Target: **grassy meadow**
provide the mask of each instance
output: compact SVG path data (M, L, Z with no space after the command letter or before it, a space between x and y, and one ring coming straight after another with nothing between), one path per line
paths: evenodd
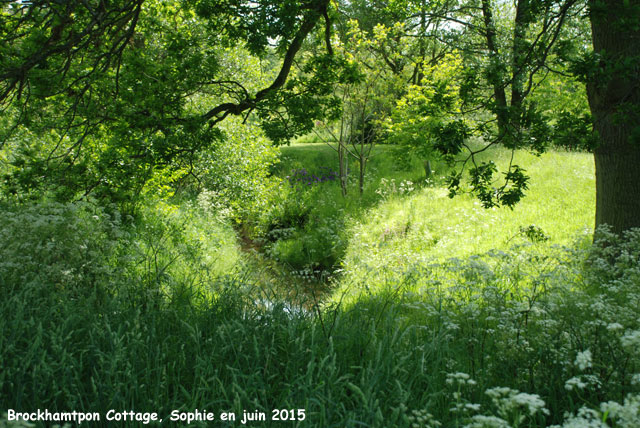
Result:
M505 207L486 209L469 193L450 198L444 181L449 169L443 162L434 162L434 174L427 180L421 163L415 159L410 165L399 164L393 156L394 147L382 145L375 148L369 165L364 193L359 196L353 175L349 196L343 199L337 181L322 183L302 192L292 192L298 200L305 200L305 194L312 194L314 203L304 218L307 224L300 225L286 238L276 243L276 247L288 245L296 248L295 256L306 255L303 259L283 260L295 268L314 263L314 254L336 253L332 269L341 271L341 281L358 277L369 282L382 270L396 269L401 272L412 265L484 254L492 250L507 250L513 246L535 243L538 248L550 248L557 245L572 245L581 240L588 240L593 231L595 204L594 168L592 154L577 152L553 151L537 156L519 151L513 160L530 174L530 185L525 198L512 209ZM276 173L283 178L301 167L314 172L337 164L337 154L328 146L321 143L302 143L282 148L282 160ZM503 148L495 148L482 154L477 160L491 159L504 169L510 160L511 152ZM314 237L319 224L324 226L322 237L333 236L332 246ZM525 231L530 227L541 235L532 242ZM354 162L351 170L357 170Z

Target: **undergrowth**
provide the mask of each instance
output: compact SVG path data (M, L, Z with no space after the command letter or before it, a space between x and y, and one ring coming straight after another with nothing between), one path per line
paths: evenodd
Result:
M47 204L2 209L7 226L1 232L0 288L5 296L0 303L0 409L101 412L113 409L158 412L167 427L171 410L231 411L241 415L243 410L306 409L306 419L294 426L341 427L542 427L550 425L632 427L639 426L640 350L640 231L631 231L621 238L600 230L595 245L570 246L540 253L534 245L487 253L482 256L415 264L411 268L390 270L367 285L362 284L326 303L296 306L278 301L263 302L256 298L259 291L242 271L213 268L206 256L228 247L219 240L196 232L207 226L214 236L225 236L225 225L217 223L198 210L180 212L161 206L142 222L118 219L118 215L87 204ZM262 426L282 426L267 421Z

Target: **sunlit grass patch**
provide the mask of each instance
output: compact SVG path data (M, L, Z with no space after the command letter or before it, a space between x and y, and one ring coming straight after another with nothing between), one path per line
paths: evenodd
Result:
M345 256L344 269L348 277L365 276L375 283L376 273L383 268L404 269L416 264L443 260L456 257L461 258L495 249L506 249L515 244L521 244L530 240L526 233L527 227L537 231L548 240L534 244L544 249L559 244L570 245L577 235L591 233L594 220L595 192L592 156L586 153L550 152L538 157L524 153L517 153L518 163L525 168L531 177L526 197L513 208L483 208L478 200L466 193L449 199L447 189L439 185L419 189L410 194L391 194L377 206L369 209L360 222L354 222L349 233L351 237ZM497 160L498 165L506 163L510 152L503 149L495 149L487 155Z

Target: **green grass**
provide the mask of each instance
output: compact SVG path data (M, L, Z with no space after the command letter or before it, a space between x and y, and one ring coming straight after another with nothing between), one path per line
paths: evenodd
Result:
M640 232L630 233L623 239L603 234L606 244L569 246L591 224L593 212L592 165L589 155L554 151L540 158L525 155L520 162L533 175L529 197L514 209L483 210L468 195L449 200L438 185L401 193L378 194L382 173L399 181L421 176L420 164L408 172L397 169L388 155L379 156L364 196L342 200L334 182L299 193L285 186L290 219L304 220L287 237L265 244L266 249L281 242L301 242L301 253L339 237L345 262L334 297L321 304L308 295L285 301L264 293L262 273L241 252L225 219L193 205L158 203L146 207L138 218L126 224L113 212L88 204L43 203L1 208L5 222L0 235L0 351L0 426L13 426L1 418L5 409L100 412L103 422L90 426L115 426L103 420L109 409L157 412L164 422L154 426L184 426L168 420L172 410L222 412L263 411L269 419L273 409L305 409L305 421L265 421L251 426L431 428L438 422L447 427L542 427L567 422L566 427L589 426L588 416L574 417L583 407L610 427L636 427L640 422L640 320L636 314L640 303ZM323 146L301 145L283 149L287 158L280 173L295 163L309 168L332 160ZM535 223L551 237L548 243L526 245L517 229ZM294 287L292 275L280 277L278 286ZM117 426L141 426L135 421ZM343 296L350 286L356 292ZM237 422L214 426L239 426Z
M506 249L515 244L520 244L527 240L520 232L520 227L537 226L549 237L548 242L539 246L568 245L579 235L589 236L593 231L595 199L594 173L592 156L584 153L550 152L538 157L518 152L517 159L531 177L526 197L512 209L506 207L486 209L472 195L464 194L449 199L447 189L441 186L427 187L408 195L393 195L368 211L348 232L352 238L346 251L344 265L347 272L364 272L371 279L372 270L393 265L402 270L418 262L437 261L455 257L462 258L496 249ZM497 149L490 153L499 165L506 162L509 154L506 150Z
M279 262L295 271L311 270L321 275L332 272L341 261L349 239L347 232L351 219L360 215L379 201L379 195L375 193L381 178L389 175L412 178L421 175L419 167L405 171L395 166L388 146L380 146L376 147L368 169L364 192L361 196L357 190L356 163L352 161L350 166L349 193L346 198L342 196L338 181L332 181L310 185L290 186L288 179L298 170L305 169L312 174L320 175L325 167L337 171L337 155L331 148L323 144L304 143L282 148L282 161L274 172L285 181L275 201L270 220L265 228L266 252Z
M330 271L338 269L347 284L359 279L375 283L378 270L393 268L402 271L419 263L438 261L456 257L463 258L495 249L502 250L528 241L520 229L535 226L550 239L538 247L548 248L553 245L569 245L579 236L588 236L593 230L595 199L594 168L592 154L551 150L539 157L523 152L517 152L514 161L531 176L525 198L512 209L506 207L486 209L470 194L462 194L451 199L443 182L449 168L436 162L430 184L425 185L423 167L415 158L408 167L402 167L395 162L392 146L382 145L376 147L367 171L365 191L360 196L352 173L348 197L342 198L338 182L325 183L306 190L290 193L288 197L296 207L306 206L304 215L285 238L275 242L271 247L281 262L296 269L317 266ZM324 166L337 167L337 155L325 144L299 143L282 148L282 160L276 173L283 177L300 168L317 171ZM501 168L506 168L512 153L504 148L493 148L483 153L479 160L493 160ZM356 163L351 162L352 171L357 169Z
M481 415L501 418L509 423L483 426L542 427L565 420L564 412L576 412L579 407L598 408L600 401L637 397L638 388L629 383L640 367L638 351L637 270L633 260L640 256L640 234L625 242L614 243L592 257L594 269L582 269L583 253L557 258L555 266L541 266L538 260L519 259L516 253L508 254L503 263L517 269L502 269L481 277L472 259L456 267L460 280L458 287L467 290L467 298L452 299L439 292L421 296L394 293L392 288L354 302L310 312L290 310L287 305L276 303L269 308L253 305L248 285L239 276L219 278L214 283L217 294L211 295L193 287L184 299L164 299L150 305L148 284L122 284L108 297L89 292L79 300L69 291L34 282L14 288L0 303L0 408L27 411L45 408L52 412L73 410L99 412L103 421L91 426L114 426L103 419L109 409L157 412L164 422L154 426L184 426L168 420L172 410L222 412L262 411L271 416L272 409L305 409L305 421L287 423L302 427L427 427L439 420L444 426L462 428ZM541 287L514 298L501 284L528 276ZM588 374L600 382L577 391L566 390L565 381ZM635 426L633 401L622 411L608 415L612 418L628 417L626 426ZM580 369L577 355L589 349L592 368ZM535 397L517 392L536 394L544 402L531 411L524 407ZM492 400L485 391L502 391L500 400ZM276 427L284 423L268 421L253 426ZM627 259L607 260L611 254L627 254ZM173 285L190 288L184 278ZM588 291L590 287L601 288L597 297ZM141 426L134 422L117 426ZM571 426L586 426L584 421Z
M394 147L389 145L378 145L373 148L370 161L367 166L367 173L364 194L365 198L375 191L381 178L394 178L398 180L419 180L424 174L424 170L418 161L414 159L409 165L399 165L393 155ZM325 143L294 143L289 146L281 146L281 161L275 173L283 177L287 175L294 169L304 167L308 169L315 170L322 166L329 167L337 171L338 167L338 160L337 153ZM352 159L349 164L350 172L350 185L349 190L352 196L351 200L358 200L356 183L358 167L356 162ZM339 188L336 182L332 187Z

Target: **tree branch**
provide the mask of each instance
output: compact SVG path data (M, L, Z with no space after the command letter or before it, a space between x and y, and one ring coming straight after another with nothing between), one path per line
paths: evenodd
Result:
M230 114L238 115L248 109L254 108L258 102L263 100L283 86L289 75L296 55L301 48L305 39L316 25L320 17L325 15L327 10L328 0L321 0L318 4L316 8L310 10L303 20L301 25L286 51L280 71L278 75L269 87L263 89L257 92L254 97L247 96L245 99L237 103L230 102L221 104L210 110L201 117L205 121L210 121L211 126L223 120Z

